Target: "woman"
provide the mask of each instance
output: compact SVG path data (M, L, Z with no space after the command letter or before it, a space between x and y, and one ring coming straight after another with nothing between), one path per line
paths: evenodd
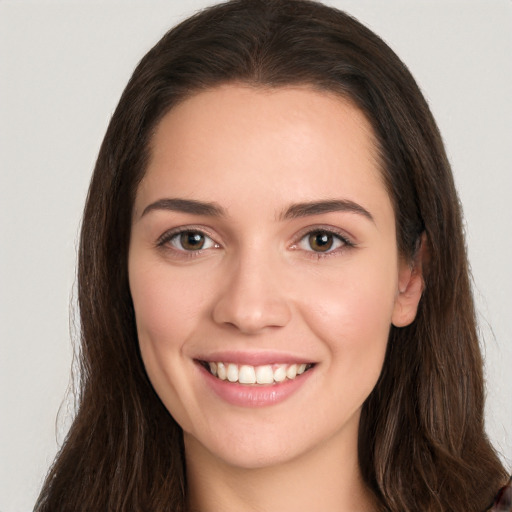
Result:
M378 37L343 13L309 1L235 1L206 10L173 29L143 58L124 92L102 145L85 208L79 259L79 297L82 328L82 382L79 412L36 505L36 510L367 510L484 511L506 481L506 473L483 431L483 378L457 195L439 133L423 97L404 65Z

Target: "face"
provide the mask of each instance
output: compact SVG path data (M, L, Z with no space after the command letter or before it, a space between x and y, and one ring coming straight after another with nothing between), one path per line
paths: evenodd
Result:
M129 254L129 275L142 357L152 384L167 408L183 429L187 456L202 453L236 466L255 468L287 461L326 446L349 446L355 451L360 410L381 373L391 323L402 326L413 320L417 300L407 301L412 272L409 264L398 257L393 207L381 177L372 130L362 113L344 99L307 88L258 89L239 85L227 85L195 95L170 111L159 124L152 140L151 159L136 196Z

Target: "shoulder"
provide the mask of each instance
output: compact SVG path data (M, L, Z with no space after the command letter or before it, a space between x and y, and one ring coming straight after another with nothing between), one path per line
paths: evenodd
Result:
M496 496L495 500L492 506L487 512L512 512L512 476L506 485L502 488L500 490Z

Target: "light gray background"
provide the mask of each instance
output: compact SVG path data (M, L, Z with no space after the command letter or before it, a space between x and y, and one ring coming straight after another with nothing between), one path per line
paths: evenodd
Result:
M211 1L82 2L70 1L0 1L0 449L0 512L30 511L46 471L69 424L72 400L63 401L69 381L72 350L70 342L69 309L74 281L77 232L89 178L108 120L136 63L170 26ZM341 0L328 2L349 11L380 34L407 63L427 96L445 139L465 212L468 242L487 364L488 403L486 416L489 434L510 469L512 465L512 212L510 201L512 190L512 2L508 0L385 0Z

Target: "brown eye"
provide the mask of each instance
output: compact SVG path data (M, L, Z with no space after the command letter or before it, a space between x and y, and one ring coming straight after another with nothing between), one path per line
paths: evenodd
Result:
M334 244L334 235L331 233L320 231L308 234L308 239L309 245L313 251L318 252L326 252L330 250Z
M205 236L198 232L184 232L180 234L180 243L183 249L190 251L198 250L202 249L205 244Z
M333 252L338 249L345 247L353 247L354 245L347 239L338 233L329 231L329 230L318 229L309 232L303 236L297 245L301 249L305 251L320 254L325 254Z
M200 231L190 230L185 230L180 232L176 233L171 236L163 238L162 243L168 244L178 251L189 252L197 251L219 247L209 236Z

